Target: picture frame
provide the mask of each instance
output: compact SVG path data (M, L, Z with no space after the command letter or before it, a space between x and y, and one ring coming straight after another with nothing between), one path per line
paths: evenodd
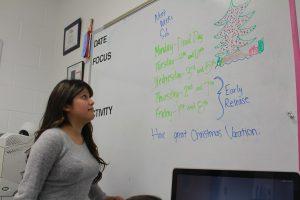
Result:
M81 32L81 18L79 18L66 27L65 27L64 31L63 48L63 54L64 56L74 50L78 48L79 48L80 44Z
M78 62L68 67L67 68L67 79L70 80L76 79L83 80L84 78L84 63L85 62L81 61L79 62Z

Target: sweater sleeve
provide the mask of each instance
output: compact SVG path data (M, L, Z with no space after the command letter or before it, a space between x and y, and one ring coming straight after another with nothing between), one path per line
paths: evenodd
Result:
M92 200L104 200L106 197L106 195L102 190L97 184L92 184L89 192L89 198Z
M45 181L52 167L57 159L58 159L63 147L63 138L57 130L53 129L49 129L44 132L34 144L31 149L29 157L25 168L25 172L22 180L19 185L18 190L14 197L14 200L36 200L39 194L43 187Z

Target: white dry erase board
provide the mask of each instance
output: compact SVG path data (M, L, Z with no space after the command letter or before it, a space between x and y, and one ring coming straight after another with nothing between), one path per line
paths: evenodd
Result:
M94 91L95 106L94 136L101 155L110 164L104 173L101 185L106 192L127 195L144 193L157 195L170 200L172 169L177 168L191 168L284 171L299 171L297 105L295 67L290 9L291 1L285 0L278 1L268 0L194 0L184 1L158 0L111 26L96 30L93 37L93 52L90 81Z

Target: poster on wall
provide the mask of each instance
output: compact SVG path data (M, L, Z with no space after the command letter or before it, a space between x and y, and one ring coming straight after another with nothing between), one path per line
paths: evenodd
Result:
M67 68L67 79L72 80L74 79L83 80L84 74L84 62L82 61L79 62L72 65Z
M63 51L63 55L65 55L74 50L78 48L79 48L80 44L81 26L81 20L80 18L78 19L69 25L64 29L64 34Z

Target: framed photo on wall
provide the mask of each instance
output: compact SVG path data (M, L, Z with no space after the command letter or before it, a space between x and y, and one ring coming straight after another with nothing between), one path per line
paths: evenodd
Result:
M64 29L64 33L63 48L63 55L65 55L74 50L78 48L79 48L80 44L81 30L81 18L78 19L69 25Z
M79 62L72 65L67 68L67 79L72 80L72 79L76 79L83 80L84 76L84 62L82 61Z

